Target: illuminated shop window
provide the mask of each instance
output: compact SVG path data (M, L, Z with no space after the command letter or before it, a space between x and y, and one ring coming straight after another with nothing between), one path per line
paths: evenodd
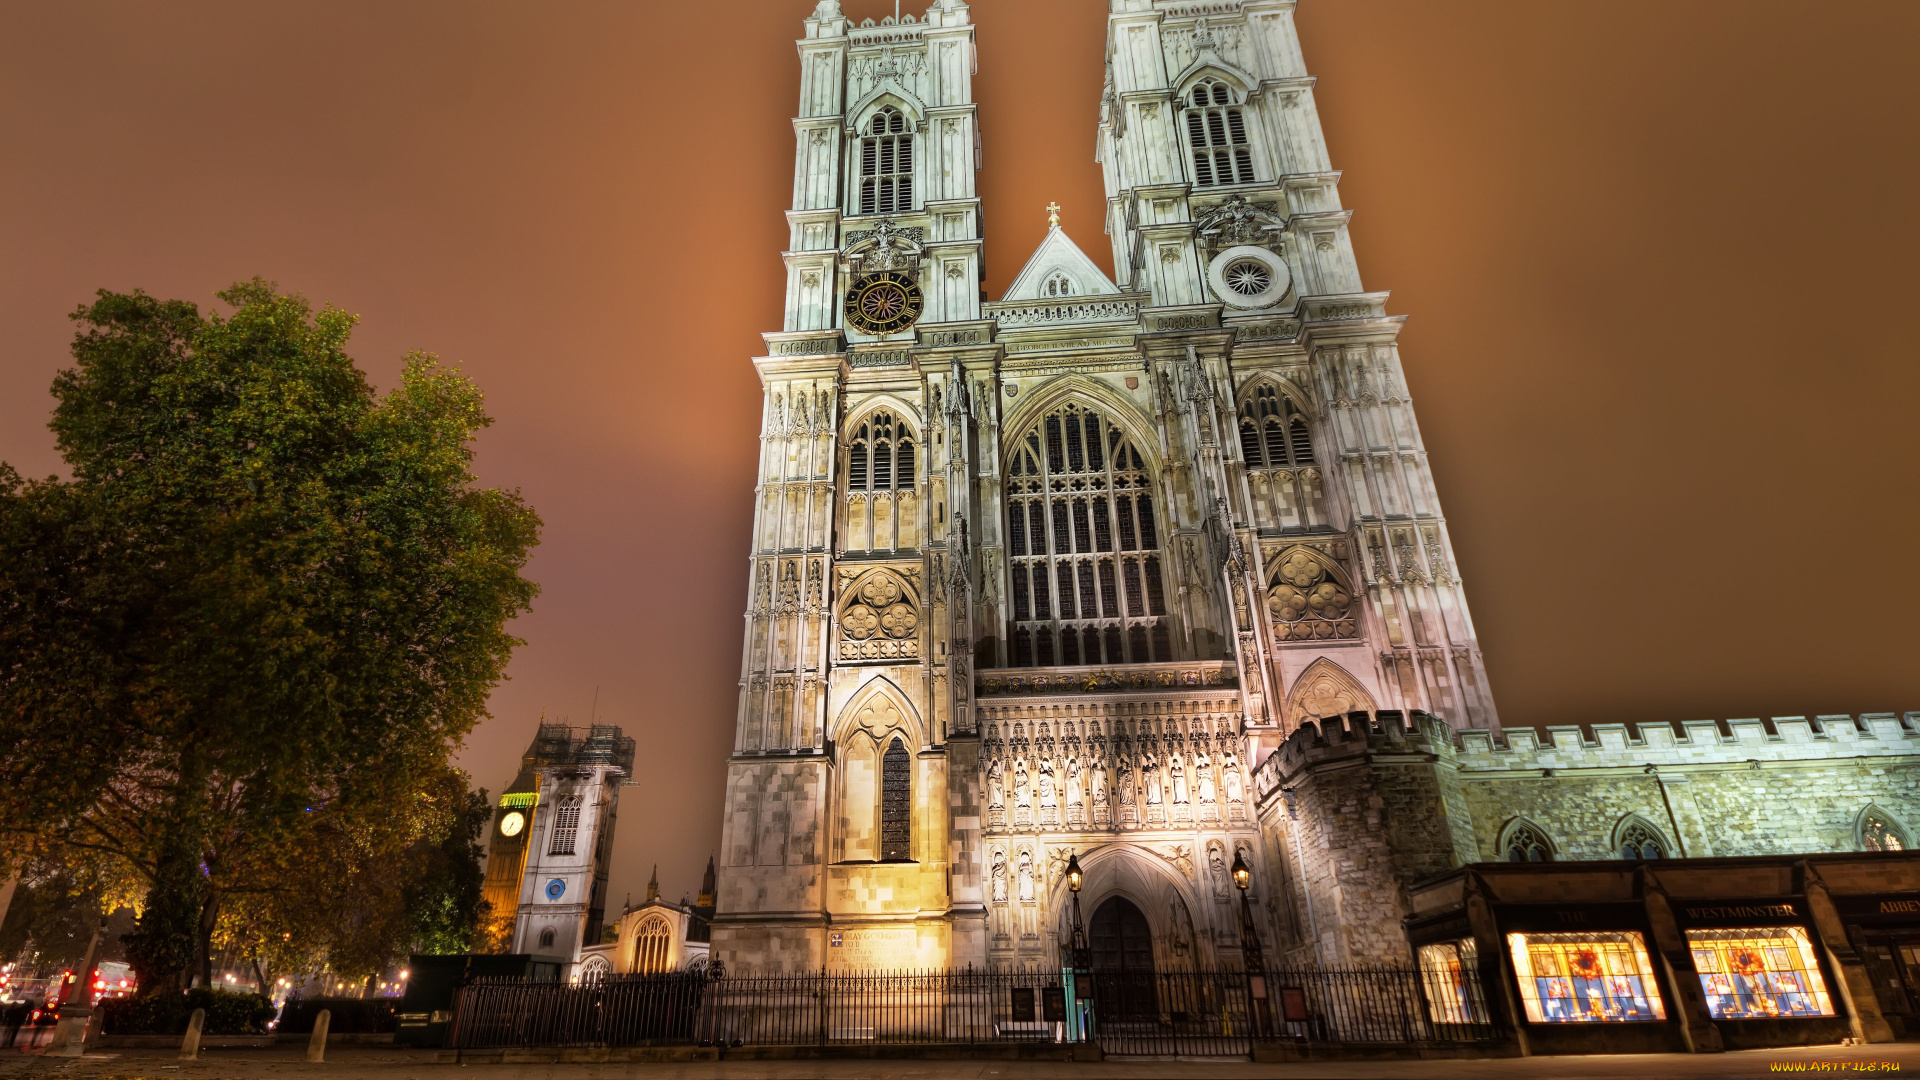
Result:
M1641 934L1632 931L1610 932L1509 934L1507 938L1519 987L1530 1023L1658 1021L1666 1018Z
M1418 960L1431 1020L1435 1023L1461 1024L1487 1022L1487 1016L1483 998L1476 983L1468 982L1477 966L1477 941L1470 938L1457 941L1424 945L1418 949Z
M1712 1017L1719 1019L1835 1016L1807 931L1797 926L1743 929L1688 930L1686 934Z

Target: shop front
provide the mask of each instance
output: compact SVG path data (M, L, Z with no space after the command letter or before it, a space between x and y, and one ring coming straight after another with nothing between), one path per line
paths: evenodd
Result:
M1872 853L1863 855L1616 862L1477 864L1419 883L1411 891L1415 913L1406 924L1410 943L1423 971L1478 967L1493 1020L1510 1030L1525 1053L1702 1051L1896 1038L1920 1026L1920 891L1856 893L1851 889L1898 880L1920 885L1920 856ZM1428 991L1437 1011L1448 1008L1443 986Z

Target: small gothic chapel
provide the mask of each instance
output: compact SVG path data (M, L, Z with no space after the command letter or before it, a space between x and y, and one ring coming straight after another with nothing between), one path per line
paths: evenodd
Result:
M1046 237L996 300L985 287L974 23L964 0L938 0L922 14L852 23L835 0L821 0L803 23L783 324L754 361L765 396L734 751L730 756L711 955L732 971L1054 967L1072 929L1067 860L1085 870L1079 898L1097 968L1237 968L1244 940L1234 862L1250 867L1247 899L1269 959L1328 965L1412 962L1413 885L1484 863L1672 859L1911 846L1920 727L1896 715L1552 729L1502 728L1396 345L1404 319L1363 286L1293 21L1295 0L1110 0L1098 130L1060 135L1087 141L1105 179L1105 206L995 207L996 216L1048 213ZM1755 786L1796 800L1791 829L1743 813ZM1082 250L1097 228L1111 248L1112 277ZM1455 926L1453 964L1475 954Z

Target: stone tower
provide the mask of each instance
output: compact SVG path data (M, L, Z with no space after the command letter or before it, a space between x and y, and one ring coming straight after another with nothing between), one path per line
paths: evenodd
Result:
M961 0L940 0L923 17L854 26L827 0L806 20L784 330L765 335L763 433L735 752L730 761L714 956L749 970L1052 964L1072 927L1063 870L1074 853L1087 873L1080 899L1101 964L1156 968L1229 962L1238 949L1238 907L1227 871L1236 854L1254 867L1260 919L1289 922L1286 867L1260 835L1248 771L1305 721L1360 712L1422 709L1460 726L1495 727L1492 701L1395 348L1401 321L1360 284L1292 23L1293 0L1112 0L1097 153L1117 274L1109 278L1068 236L1051 205L1048 235L998 301L983 302L970 13Z
M492 951L562 957L574 964L583 947L600 942L620 788L632 774L636 744L615 725L594 725L584 730L542 721L523 758L522 769L498 801L491 830L484 894L495 914L490 933Z

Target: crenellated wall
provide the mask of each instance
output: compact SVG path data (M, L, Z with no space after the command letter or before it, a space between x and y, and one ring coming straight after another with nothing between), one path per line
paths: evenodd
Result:
M1627 839L1655 842L1662 858L1846 852L1868 846L1862 831L1869 815L1891 828L1901 846L1911 846L1920 820L1920 714L1802 717L1644 725L1606 725L1459 731L1425 713L1357 713L1301 727L1253 771L1276 889L1289 898L1283 946L1294 958L1334 964L1406 959L1402 898L1407 885L1464 863L1508 861L1515 834L1524 829L1544 843L1543 853L1555 861L1617 860Z

